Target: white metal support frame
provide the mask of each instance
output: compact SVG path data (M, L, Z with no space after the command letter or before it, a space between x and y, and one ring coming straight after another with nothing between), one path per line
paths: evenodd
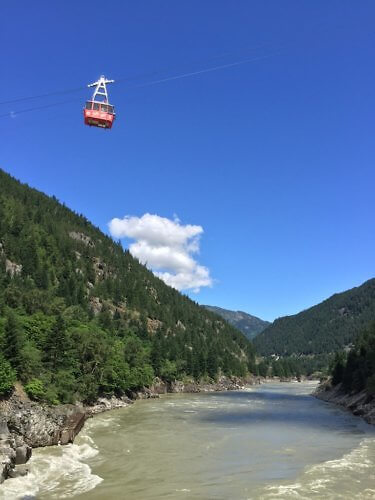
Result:
M102 75L99 79L99 80L93 83L88 85L88 87L96 87L92 98L92 101L97 101L96 96L101 96L105 99L101 102L108 103L108 96L107 89L106 85L110 83L114 83L114 80L108 80Z

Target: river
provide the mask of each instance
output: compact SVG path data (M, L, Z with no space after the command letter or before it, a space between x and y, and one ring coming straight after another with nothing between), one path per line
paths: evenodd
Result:
M205 500L288 499L375 499L375 430L360 419L341 409L316 399L309 395L315 387L313 382L266 384L241 391L217 393L167 395L155 400L138 401L130 407L101 414L88 421L73 445L35 450L29 463L30 473L26 477L7 480L0 488L0 498L4 500L36 498L42 500L66 498L118 500L179 499Z

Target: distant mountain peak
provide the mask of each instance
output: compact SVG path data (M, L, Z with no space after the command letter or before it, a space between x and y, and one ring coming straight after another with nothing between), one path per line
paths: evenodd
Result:
M243 311L234 311L221 308L216 306L204 305L205 308L217 314L222 317L232 325L238 329L243 332L246 337L251 340L265 329L270 323L259 318L255 316L249 314Z

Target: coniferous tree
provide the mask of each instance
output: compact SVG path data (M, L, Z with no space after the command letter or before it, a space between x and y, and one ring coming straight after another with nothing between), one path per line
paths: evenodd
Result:
M11 392L14 383L16 379L16 373L9 362L0 355L0 396L5 396Z
M21 351L24 345L24 333L21 326L19 321L13 311L9 310L7 313L7 316L4 331L4 354L5 358L9 361L12 367L19 373L22 369L21 363L22 363Z
M53 373L55 372L57 368L61 368L64 364L66 353L69 349L69 343L67 335L65 322L62 315L58 314L56 318L55 322L48 335L46 340L45 347L45 357L46 361L49 365Z
M207 373L210 377L214 379L217 376L219 364L218 366L218 352L214 345L210 347L207 357L206 367L207 365Z

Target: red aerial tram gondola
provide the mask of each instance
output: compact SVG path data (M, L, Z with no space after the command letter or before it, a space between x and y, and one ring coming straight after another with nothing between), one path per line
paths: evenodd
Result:
M84 122L86 125L99 127L109 129L111 128L115 118L114 106L108 103L108 95L106 85L110 83L114 83L114 80L108 80L103 76L96 82L88 85L88 87L96 87L92 99L86 102L86 105L84 111Z

